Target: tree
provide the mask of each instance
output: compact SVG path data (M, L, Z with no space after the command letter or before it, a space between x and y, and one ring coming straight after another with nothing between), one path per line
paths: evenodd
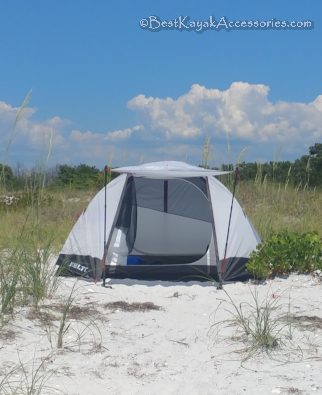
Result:
M58 182L64 185L72 185L75 177L75 168L67 165L59 165L58 168L57 174L57 178Z
M309 175L310 185L322 185L322 145L321 143L317 143L315 144L309 148L309 166L308 164L309 171Z
M259 163L246 163L244 162L240 164L241 175L241 179L246 180L254 180L256 179L261 181L266 180L281 183L290 183L297 186L308 186L313 187L317 186L322 187L322 143L316 143L309 148L309 154L301 156L301 157L293 162L287 161ZM233 165L226 164L222 166L222 170L231 170Z
M3 183L5 185L12 182L13 180L13 172L10 166L6 165L4 165L0 163L0 187Z
M85 164L81 164L77 166L59 165L57 175L58 183L65 185L71 186L78 189L93 188L98 185L100 172L95 166L89 166Z

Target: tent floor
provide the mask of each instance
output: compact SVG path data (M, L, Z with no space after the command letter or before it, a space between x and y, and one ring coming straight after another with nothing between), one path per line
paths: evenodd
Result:
M120 265L106 265L106 278L118 278L122 279L126 278L142 280L186 281L214 281L219 282L219 277L217 267L213 266L189 264L143 264L135 265L131 264L126 266ZM102 276L102 260L88 256L70 255L60 254L56 264L60 266L60 275L69 275L80 276L89 279L94 278L99 280ZM252 276L246 269L247 258L239 257L235 257L229 258L225 261L220 261L220 265L224 270L223 282L248 281Z
M212 267L196 265L168 265L170 266L160 265L148 266L110 266L106 268L106 278L126 278L144 280L153 280L176 281L217 281L219 281L217 269L216 267Z

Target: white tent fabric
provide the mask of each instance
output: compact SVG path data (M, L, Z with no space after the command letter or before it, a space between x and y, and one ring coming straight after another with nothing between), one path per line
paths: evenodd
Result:
M124 276L140 277L145 272L163 274L167 272L176 273L194 269L208 273L215 273L227 280L245 278L245 263L260 240L257 234L238 202L234 200L226 255L225 250L232 198L231 192L213 176L227 173L204 169L179 162L171 162L157 162L136 166L115 169L120 175L106 186L106 219L104 218L105 190L101 189L78 219L66 241L59 256L57 264L64 266L73 273L82 275L90 272L94 264L96 273L101 271L103 257L105 257L109 275L116 274L122 269ZM104 223L106 223L106 245L104 245Z
M203 168L187 164L183 162L175 161L166 161L162 162L156 162L144 164L136 166L122 167L112 170L117 173L124 173L131 174L138 177L157 178L163 179L164 178L182 178L195 177L216 176L225 174L229 173L223 171L203 169Z
M125 266L127 263L127 258L129 251L126 242L126 235L122 229L114 228L111 239L110 244L112 248L109 249L106 257L106 261L112 266L120 265Z
M81 214L73 228L62 249L61 254L84 256L89 256L93 258L102 259L104 251L104 214L105 196L104 189L103 187L92 200L86 210ZM108 184L108 198L106 202L108 216L106 216L106 235L110 234L118 206L117 203L120 199L126 179L126 175L121 175Z
M229 242L227 246L226 257L238 256L239 257L248 257L250 253L255 249L260 240L259 236L254 230L247 217L236 199L234 201L230 226L229 238ZM231 192L219 181L212 177L209 180L209 187L214 218L215 223L217 228L216 233L218 250L220 259L224 259L226 239L227 235L232 197Z

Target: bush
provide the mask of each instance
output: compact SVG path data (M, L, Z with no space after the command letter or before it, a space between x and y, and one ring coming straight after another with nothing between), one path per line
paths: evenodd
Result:
M58 166L57 178L58 184L71 187L78 189L86 189L95 188L103 183L99 180L102 178L101 171L94 166L89 166L85 164L81 164L77 166L61 165Z
M269 278L278 275L288 274L292 272L309 273L317 269L322 269L322 241L318 234L314 232L310 232L302 234L298 233L284 231L279 233L274 234L267 240L259 245L256 251L253 252L247 265L247 270L257 279Z

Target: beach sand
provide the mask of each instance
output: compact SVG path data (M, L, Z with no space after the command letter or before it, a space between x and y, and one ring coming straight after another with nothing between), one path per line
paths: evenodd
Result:
M285 279L277 278L258 285L247 283L225 284L224 290L218 290L211 282L173 282L126 280L110 280L107 284L112 288L104 288L97 284L71 278L62 278L57 292L53 298L45 301L40 313L36 313L29 307L20 307L15 313L14 319L0 331L0 383L3 379L3 394L8 385L20 387L22 394L31 382L32 373L39 381L34 385L43 388L41 393L73 394L210 394L322 394L322 280L310 276L294 274ZM264 350L250 350L251 342L247 342L232 321L233 306L228 303L228 294L237 304L245 302L253 303L251 294L258 291L258 299L274 304L273 319L285 317L276 325L282 328L274 348L268 353ZM57 349L57 335L63 304L74 286L74 299L67 323L68 328L63 337L63 349Z

